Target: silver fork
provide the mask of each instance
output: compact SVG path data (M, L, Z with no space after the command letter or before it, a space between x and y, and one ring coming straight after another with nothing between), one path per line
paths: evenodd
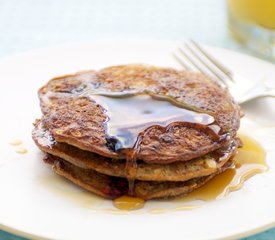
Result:
M239 104L245 103L254 99L266 97L275 97L275 88L271 88L267 86L264 82L260 81L256 82L249 81L241 76L231 71L220 62L212 56L199 45L195 42L192 39L189 43L185 43L183 47L179 47L177 53L173 54L175 58L181 65L185 70L193 70L198 71L207 75L215 79L224 87L228 88L231 94Z

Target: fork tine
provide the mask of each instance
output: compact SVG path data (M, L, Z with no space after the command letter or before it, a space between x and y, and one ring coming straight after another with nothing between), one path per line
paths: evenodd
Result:
M233 77L233 73L226 67L205 51L202 47L193 40L190 40L190 41L193 45L193 47L194 45L199 52L200 52L210 61L221 71L232 81L235 82Z
M193 59L187 55L183 49L179 47L178 49L181 54L192 64L195 68L196 69L202 73L206 74L204 75L209 75L194 61L193 60Z
M215 70L208 64L204 61L202 57L187 44L184 45L187 47L187 48L193 55L196 59L200 61L200 63L204 65L211 73L215 75L218 79L219 80L224 84L227 86L228 85L224 77L223 77Z
M199 58L195 55L194 55L192 51L189 52L192 54L192 57L187 54L182 48L178 48L179 52L189 61L189 63L193 65L195 69L196 69L200 72L210 77L208 72L205 71L197 62L193 60L193 58L195 59ZM225 87L227 87L227 85L224 79L223 78L216 74L213 74L217 76L216 81L217 81Z
M189 66L180 58L174 53L173 54L174 57L178 62L185 70L191 70Z

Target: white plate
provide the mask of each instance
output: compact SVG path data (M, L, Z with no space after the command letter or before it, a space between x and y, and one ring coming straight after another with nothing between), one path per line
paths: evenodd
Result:
M187 211L172 211L179 205L170 201L157 202L153 201L148 202L143 210L124 213L115 210L110 201L99 199L52 173L50 169L41 160L41 154L32 141L31 136L32 123L35 119L41 117L37 95L37 89L48 81L52 77L85 69L98 69L111 65L127 63L145 63L164 66L180 67L170 54L180 44L175 42L143 41L102 41L88 44L69 45L38 50L7 58L0 61L0 72L1 90L0 99L1 109L0 166L0 187L1 191L0 206L0 227L5 230L25 236L55 239L94 239L101 237L112 239L213 239L245 236L275 225L275 153L274 149L275 139L275 100L260 100L245 107L249 110L242 122L242 131L249 133L263 145L267 152L267 161L270 169L267 173L258 175L247 181L242 189L220 200L207 203L202 207ZM214 48L208 48L215 56L235 71L252 80L265 79L275 86L275 69L273 65L257 59L226 50ZM16 153L8 141L14 138L23 139L23 145L28 149L28 153L23 155ZM167 211L160 214L152 214L151 209L160 208Z

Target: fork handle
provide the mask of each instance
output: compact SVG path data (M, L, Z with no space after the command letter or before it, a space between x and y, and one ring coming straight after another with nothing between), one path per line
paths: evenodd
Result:
M247 94L242 97L238 102L240 104L242 104L250 101L255 99L269 97L275 98L275 89L270 89L270 90L256 94L255 93L250 95L251 94Z

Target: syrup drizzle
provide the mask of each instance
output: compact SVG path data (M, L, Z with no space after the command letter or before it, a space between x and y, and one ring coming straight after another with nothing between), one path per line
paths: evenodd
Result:
M220 128L215 122L214 117L204 113L200 113L183 108L180 104L176 104L175 101L171 101L171 98L163 96L151 96L147 94L130 95L129 93L115 93L113 96L112 93L104 94L106 93L98 93L90 96L93 100L104 108L108 117L106 124L107 126L106 131L108 136L115 142L113 151L117 151L128 148L135 148L140 133L149 128L157 125L162 127L166 127L170 124L178 122L203 125L207 127L212 132L217 135L219 134Z
M121 92L97 92L95 93L91 91L89 97L94 101L105 109L107 117L105 128L106 130L108 145L111 150L121 154L126 160L126 171L129 184L129 195L133 195L134 185L137 169L137 156L140 149L140 145L143 136L151 127L158 126L168 129L174 124L180 123L188 126L192 125L193 126L199 125L202 130L208 131L215 140L220 140L225 136L220 133L220 128L216 123L214 117L208 114L186 109L185 106L168 96L147 94L143 93Z

